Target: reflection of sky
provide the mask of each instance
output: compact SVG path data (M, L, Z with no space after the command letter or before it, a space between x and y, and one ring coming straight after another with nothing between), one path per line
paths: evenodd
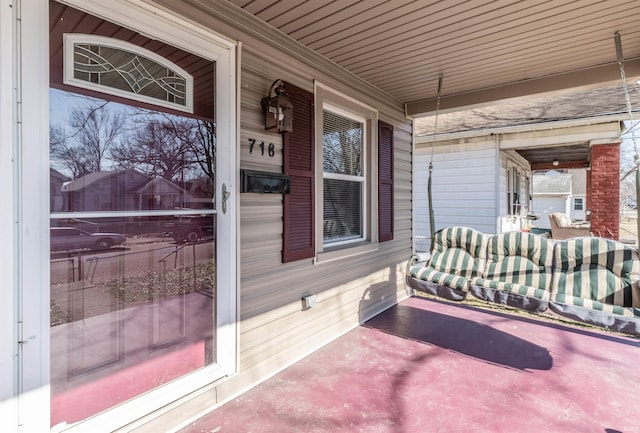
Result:
M91 104L103 104L107 100L100 99L52 88L50 88L50 122L53 126L68 122L71 111L75 108L80 108L85 107ZM125 104L110 101L105 109L107 109L111 112L121 111L128 114L132 113L133 109ZM153 112L148 110L143 110L149 114ZM131 126L130 120L128 125Z
M50 88L50 121L53 126L67 121L68 116L72 109L80 106L84 103L92 99L86 96L64 91L58 89Z

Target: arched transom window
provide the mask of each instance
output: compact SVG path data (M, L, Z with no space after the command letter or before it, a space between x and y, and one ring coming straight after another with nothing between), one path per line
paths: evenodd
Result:
M193 112L193 77L180 67L148 50L121 40L101 36L71 33L64 35L64 83L140 101L191 113Z

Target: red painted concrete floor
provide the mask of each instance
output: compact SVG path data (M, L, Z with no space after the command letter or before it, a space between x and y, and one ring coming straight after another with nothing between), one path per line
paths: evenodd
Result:
M640 340L622 337L488 311L461 305L414 297L404 301L234 400L215 410L180 432L185 433L354 433L498 432L539 433L555 432L570 433L640 433Z

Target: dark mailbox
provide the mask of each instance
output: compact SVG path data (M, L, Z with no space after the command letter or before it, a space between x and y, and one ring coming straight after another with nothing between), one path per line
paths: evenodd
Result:
M242 189L241 192L266 193L270 193L289 194L289 176L282 174L248 170L241 170Z

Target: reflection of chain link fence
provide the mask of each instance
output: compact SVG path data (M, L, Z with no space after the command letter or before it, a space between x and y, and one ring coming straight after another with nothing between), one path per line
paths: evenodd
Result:
M50 284L66 284L75 281L79 279L78 263L76 258L64 258L66 259L51 260L50 265Z
M418 235L414 236L414 251L417 252L430 252L430 244L431 240L429 237L423 236L416 236Z
M110 264L110 268L117 276L122 273L120 267L124 266L123 256L118 255L118 261L113 258L117 256L97 257L90 257L86 258L82 256L51 260L50 263L50 285L65 284L83 280L87 280L92 283L100 262L106 262ZM115 265L119 268L114 269Z

